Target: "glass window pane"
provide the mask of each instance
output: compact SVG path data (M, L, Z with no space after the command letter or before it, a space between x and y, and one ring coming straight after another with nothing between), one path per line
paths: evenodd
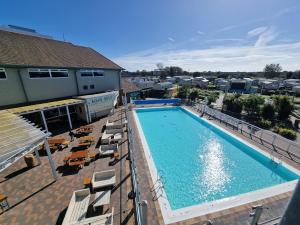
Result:
M81 72L81 76L84 77L89 77L93 76L92 72Z
M101 72L94 72L94 76L100 77L98 76L103 76L105 75Z
M0 79L6 79L6 75L4 71L0 71Z
M68 77L68 72L66 71L51 71L51 73L52 77L56 78L61 77Z
M35 71L31 71L29 72L30 78L46 78L50 77L50 73L48 72Z

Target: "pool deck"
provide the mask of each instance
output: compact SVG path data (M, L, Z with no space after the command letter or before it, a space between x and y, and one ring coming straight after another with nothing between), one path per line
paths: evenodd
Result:
M112 191L111 202L110 206L105 206L102 212L110 212L111 208L114 207L114 225L125 224L133 225L135 220L134 215L133 202L126 197L131 190L131 178L129 162L126 158L128 150L127 132L125 132L124 138L120 146L120 159L114 166L109 166L109 162L113 160L110 157L100 158L92 162L76 173L62 167L63 163L63 158L70 153L71 148L77 144L77 140L73 141L69 147L61 151L55 151L52 155L54 161L57 167L58 176L58 180L54 182L48 160L47 156L41 156L42 164L28 170L23 158L19 161L0 173L0 193L5 194L11 207L5 212L0 212L0 225L43 225L47 224L52 225L58 225L62 223L73 191L84 188L83 181L84 177L91 177L94 171L101 171L114 168L116 172L116 185ZM108 116L93 123L95 128L91 135L95 135L97 142L101 135L103 126L108 118ZM117 120L120 118L121 109L120 107L110 119ZM99 215L100 212L93 212L91 203L88 212L88 216L92 216ZM69 140L68 133L63 133L57 137L64 137ZM97 144L94 144L91 149L94 151ZM90 204L94 199L94 194L92 194Z
M292 193L291 191L287 193L281 194L273 197L258 201L221 211L175 223L172 224L176 225L187 224L191 225L202 224L209 220L213 222L213 225L231 225L235 224L240 225L245 225L251 221L249 214L251 210L251 207L256 205L261 204L268 208L264 210L260 220L260 222L281 216ZM164 224L163 219L158 201L153 201L153 194L150 190L153 184L147 162L145 158L140 137L138 133L137 126L133 118L133 112L130 113L132 123L131 125L135 141L134 144L135 157L136 161L140 192L141 192L141 199L148 201L148 224L153 225ZM269 152L268 148L248 138L215 120L209 119L209 121L223 128L233 134L266 152ZM282 157L282 160L300 170L300 164L292 161L288 158ZM198 115L200 115L190 107L187 108L191 110ZM281 156L274 152L274 156L280 157Z

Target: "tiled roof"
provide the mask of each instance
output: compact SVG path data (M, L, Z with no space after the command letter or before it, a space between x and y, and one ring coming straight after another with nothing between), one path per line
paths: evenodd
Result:
M96 51L90 48L76 45L66 42L45 38L27 35L11 32L0 30L0 66L12 66L35 67L47 67L70 68L83 68L122 69L122 68Z
M122 88L124 92L129 93L133 92L138 91L141 89L139 88L134 84L123 78L122 79Z

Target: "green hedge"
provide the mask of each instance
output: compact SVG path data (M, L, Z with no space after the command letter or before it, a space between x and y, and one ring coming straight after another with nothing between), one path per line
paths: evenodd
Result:
M296 140L297 136L296 132L294 130L287 128L283 128L277 127L275 130L275 132L286 138L290 139L291 140Z

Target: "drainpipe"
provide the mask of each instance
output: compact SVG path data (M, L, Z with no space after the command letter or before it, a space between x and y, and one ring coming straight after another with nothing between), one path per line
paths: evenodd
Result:
M25 88L21 74L20 69L17 69L18 73L18 77L20 81L21 85L25 98L26 102L29 102L29 99L26 91Z

